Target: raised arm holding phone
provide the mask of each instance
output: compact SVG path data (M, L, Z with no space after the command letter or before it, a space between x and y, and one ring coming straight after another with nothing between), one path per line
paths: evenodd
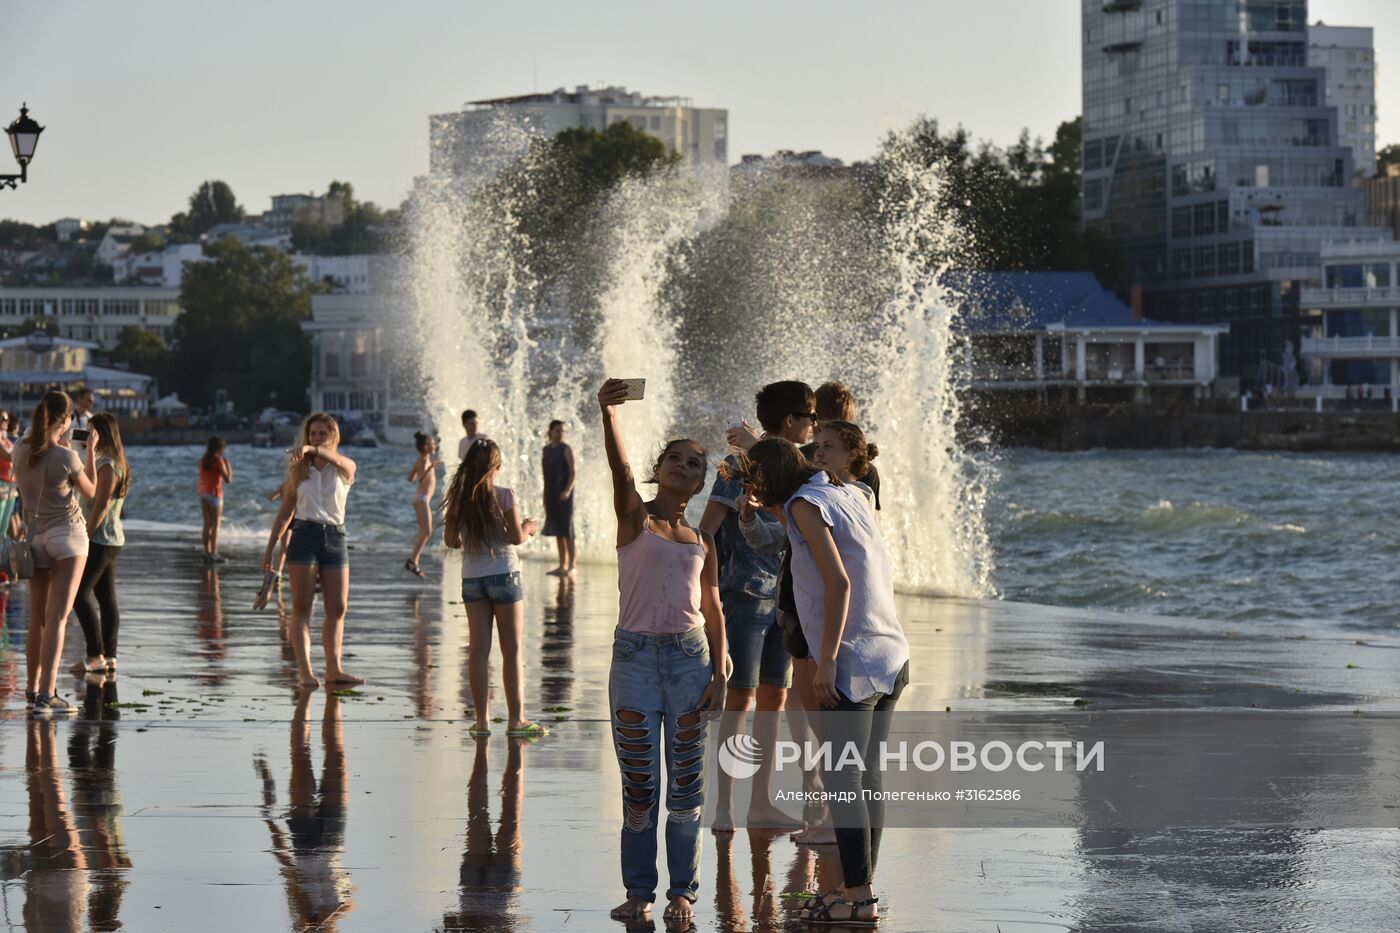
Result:
M664 445L645 482L657 485L655 499L643 501L621 435L618 408L636 396L636 380L608 379L598 392L616 515L620 604L609 678L609 697L623 786L622 870L627 899L611 912L614 919L640 922L649 917L658 881L656 828L664 822L669 872L667 923L690 922L697 894L707 721L724 708L727 651L713 536L689 525L683 516L689 500L703 488L706 472L706 451L692 439L675 439ZM669 815L658 821L663 798ZM669 767L663 783L661 772L663 756Z

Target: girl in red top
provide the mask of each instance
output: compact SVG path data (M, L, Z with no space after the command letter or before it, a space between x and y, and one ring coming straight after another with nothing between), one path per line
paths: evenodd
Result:
M217 552L223 500L223 483L232 481L233 477L230 464L224 456L225 442L221 436L210 436L204 456L200 459L198 492L203 520L202 538L206 563L220 563L226 560Z

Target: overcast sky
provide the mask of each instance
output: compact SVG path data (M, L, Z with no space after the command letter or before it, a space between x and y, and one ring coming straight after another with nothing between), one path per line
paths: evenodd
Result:
M456 109L466 100L608 81L647 93L688 96L698 105L730 110L731 156L782 149L819 149L848 161L869 157L882 133L924 112L1002 144L1013 140L1023 126L1044 137L1079 111L1079 0L956 0L764 2L723 0L687 5L630 2L502 4L448 0L239 0L219 3L184 0L12 0L4 5L5 43L0 59L0 125L9 123L23 99L45 128L27 186L0 193L0 216L43 224L64 216L165 222L203 179L225 179L248 210L261 213L274 193L323 190L331 179L349 180L360 197L394 207L427 166L427 115ZM1310 16L1338 25L1375 25L1382 78L1400 67L1400 5L1391 0L1311 0ZM1380 142L1400 139L1400 116L1392 133L1387 115L1400 112L1400 89L1382 79L1378 102ZM7 152L0 152L0 172L15 171Z

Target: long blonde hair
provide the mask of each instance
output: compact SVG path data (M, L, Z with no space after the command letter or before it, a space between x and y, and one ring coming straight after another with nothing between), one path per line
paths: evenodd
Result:
M29 445L29 466L34 468L52 445L52 435L54 427L61 423L71 415L73 408L72 400L68 394L60 390L49 390L36 405L26 441Z
M502 465L501 453L494 441L479 437L468 449L466 456L458 466L444 499L444 523L460 529L465 548L469 550L483 550L500 544L504 529L504 521L494 489L493 477Z
M125 498L129 491L131 480L130 470L116 417L107 412L98 412L93 415L90 421L90 426L97 431L100 439L97 446L97 451L109 457L117 471L118 477L117 484L111 496L115 499Z
M311 426L318 421L325 422L329 436L328 445L332 451L338 448L340 437L339 427L333 416L324 412L314 412L306 416L298 432L294 450L299 452L310 443L309 434ZM283 496L295 497L298 485L309 478L311 469L310 458L303 456L298 456L290 461L284 481Z

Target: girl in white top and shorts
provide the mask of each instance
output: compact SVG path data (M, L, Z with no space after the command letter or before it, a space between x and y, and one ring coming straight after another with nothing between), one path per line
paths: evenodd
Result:
M34 572L29 582L30 619L26 641L27 699L32 701L35 714L70 714L76 708L55 693L67 619L72 610L89 550L86 526L78 496L92 497L96 491L96 437L88 438L85 460L60 440L72 421L73 405L69 396L60 390L47 392L35 408L29 435L13 449L15 479L22 498L27 534L34 558Z
M489 735L489 662L493 619L499 632L503 657L503 674L510 735L533 737L547 735L548 729L525 718L523 710L523 595L519 559L514 548L536 534L539 524L533 519L520 520L513 490L493 485L503 461L498 446L487 438L478 438L467 448L445 495L444 542L450 548L462 548L462 595L469 621L469 682L476 721L470 732L475 736Z
M346 672L341 664L343 632L348 600L349 572L345 525L346 500L356 472L356 463L338 452L340 435L337 423L330 415L319 411L306 417L299 433L299 442L292 452L280 504L263 557L263 572L272 572L273 550L290 521L292 534L286 552L292 595L292 629L290 635L301 685L310 688L320 686L311 666L310 621L318 573L325 613L322 635L327 681L333 684L359 684L365 681Z

